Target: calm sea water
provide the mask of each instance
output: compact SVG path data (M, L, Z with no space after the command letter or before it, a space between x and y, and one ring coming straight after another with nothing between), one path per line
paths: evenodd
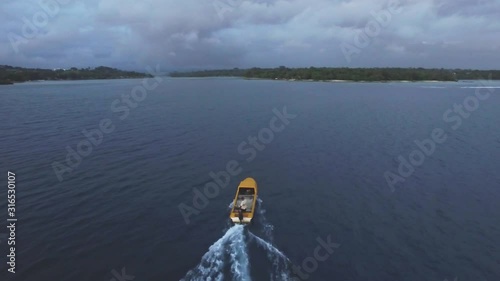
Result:
M488 90L482 89L482 100L472 98L480 83L314 83L229 79L165 79L134 108L121 101L141 80L24 83L0 88L0 151L1 161L0 220L6 225L7 197L7 170L16 173L16 274L7 273L6 227L0 227L0 280L11 280L198 280L219 277L225 280L282 280L298 276L293 266L309 267L308 280L490 280L500 279L500 82L488 83L493 93L485 97ZM228 226L228 209L239 181L249 176L257 179L261 201L255 224L244 228ZM236 161L241 169L208 205L186 223L178 208L180 203L193 206L193 188L201 189L211 181L210 172L223 171L230 160ZM447 137L405 180L390 188L384 176L387 170L397 175L401 156L406 159L418 148L415 142L431 138L435 128L441 128ZM74 150L85 138L81 131L96 129L104 118L115 130L104 134L101 143L79 161L73 159L74 170L63 173L61 183L52 169L54 161L66 165L67 147ZM265 129L276 114L273 110L283 111L285 106L288 113L296 116L248 161L250 145L243 144L246 154L237 152L240 144ZM320 239L330 240L339 245L323 262L313 258ZM442 118L453 105L465 103L474 110L448 114L448 122Z

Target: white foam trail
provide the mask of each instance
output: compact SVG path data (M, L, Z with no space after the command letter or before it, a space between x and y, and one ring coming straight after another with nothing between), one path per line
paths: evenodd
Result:
M181 281L222 281L232 277L234 281L251 281L250 272L250 264L245 237L244 225L236 225L231 227L229 221L226 230L222 237L211 246L209 248L208 252L204 254L199 264L193 269L189 271ZM261 226L261 230L264 234L271 242L265 240L248 231L251 241L255 240L260 247L264 249L268 259L272 264L273 271L270 274L270 279L278 281L291 280L289 266L291 262L287 256L272 244L274 226L269 222L265 216L266 210L261 207L263 202L259 197L257 212ZM231 277L224 275L224 271L230 267L231 273ZM233 202L231 202L227 208L233 208Z
M265 215L266 214L266 210L262 207L263 201L262 199L258 198L257 201L258 205L256 210L259 220L261 224L261 229L264 234L269 241L274 242L274 238L273 233L274 227L267 219Z
M266 211L263 207L263 200L260 198L258 198L257 203L258 203L258 207L256 211L258 216L261 227L260 231L261 230L263 234L269 242L251 233L250 232L251 238L255 238L258 244L265 249L268 259L272 264L273 270L270 275L270 280L274 281L275 280L283 281L284 280L291 280L289 272L288 264L292 262L280 251L273 245L274 241L274 237L273 233L274 227L268 220L266 216Z
M251 238L255 239L258 245L262 247L266 252L268 259L272 264L273 268L273 272L271 272L270 280L277 280L281 281L286 280L292 280L289 273L290 271L288 265L292 263L285 254L275 247L270 243L250 232L248 232Z
M237 226L238 233L234 235L234 239L231 239L230 246L231 271L233 275L233 280L238 281L250 281L249 260L245 238L243 231L244 230L242 224Z
M243 239L243 225L236 225L228 230L223 237L222 237L209 248L208 252L204 254L200 263L197 267L192 270L191 269L181 281L220 281L224 280L224 276L223 271L225 263L224 256L226 252L224 248L228 241ZM248 261L248 256L246 252L246 245L243 254L244 254ZM246 265L247 269L249 265L247 261Z
M261 238L250 232L248 232L251 238L255 239L257 243L269 252L270 252L284 260L288 262L289 262L289 260L287 256L285 254L275 247L270 243L266 241Z
M223 230L222 229L222 233L226 233L232 226L233 228L233 225L231 221L229 220L227 220L225 224L225 226Z

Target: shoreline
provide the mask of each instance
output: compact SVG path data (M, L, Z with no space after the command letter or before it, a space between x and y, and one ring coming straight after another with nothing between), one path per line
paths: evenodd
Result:
M242 79L247 80L264 80L275 81L298 82L314 82L337 83L420 83L455 83L467 81L472 81L470 80L458 80L454 81L448 80L418 80L414 81L406 80L389 80L385 81L381 80L376 81L352 80L337 80L339 79L332 80L328 80L296 79L289 79L255 78L251 78L241 77ZM178 78L177 76L172 78ZM210 78L209 76L204 78ZM479 81L478 79L473 81Z
M53 69L33 68L28 68L5 65L0 65L0 84L5 85L11 85L20 83L31 82L54 81L73 81L119 79L144 78L153 76L151 74L133 71L122 70L104 66L81 68L72 67L68 69L63 69L57 68Z
M252 77L248 78L247 77L227 76L215 76L193 77L179 77L165 76L171 79L208 79L227 78L247 80L254 80L273 81L296 82L312 82L335 83L430 83L434 84L441 83L473 83L477 81L484 81L484 79L475 79L453 80L417 80L413 81L409 80L393 80L381 81L383 80L375 81L370 81L358 80L360 81L352 80L328 80L296 79L283 79L261 78ZM500 81L500 79L494 79L488 81Z
M256 67L244 69L235 68L233 69L219 69L187 71L182 72L174 71L169 74L172 78L185 77L228 77L226 76L237 77L252 80L256 79L265 80L301 81L305 82L318 81L339 83L354 82L396 82L400 83L417 82L431 83L444 82L456 82L464 80L483 80L488 77L491 79L500 79L500 70L449 69L425 68L406 68L396 67L374 68L325 67L299 67L291 68L283 66L272 68L262 68Z
M36 80L16 81L0 81L0 86L4 86L20 84L27 83L48 82L63 82L84 81L95 81L114 80L118 80L135 79L139 79L150 78L147 76L143 77L134 77L106 78L98 79L100 78L88 79L67 79L53 80L49 79L45 80Z

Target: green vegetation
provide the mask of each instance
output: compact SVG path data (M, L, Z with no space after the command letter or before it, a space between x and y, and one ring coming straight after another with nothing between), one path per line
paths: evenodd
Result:
M261 68L222 70L211 70L188 72L177 72L171 73L171 77L215 77L219 76L252 78L286 80L306 80L321 81L338 80L361 81L448 81L466 80L489 79L500 79L500 71L496 70L489 71L485 70L441 69L407 68L328 68L324 67L320 68L313 67L305 68L289 68L281 65L279 68Z
M147 74L130 71L124 71L108 67L101 66L94 68L84 68L80 69L74 68L66 69L57 69L53 70L47 69L38 69L15 67L3 65L0 65L0 84L11 84L14 82L19 82L43 80L80 80L103 79L112 79L135 78L151 77L151 75Z

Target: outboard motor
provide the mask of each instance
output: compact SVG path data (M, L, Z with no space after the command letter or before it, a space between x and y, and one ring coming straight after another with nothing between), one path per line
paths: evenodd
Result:
M240 222L241 224L243 220L243 213L241 209L239 209L238 215Z

